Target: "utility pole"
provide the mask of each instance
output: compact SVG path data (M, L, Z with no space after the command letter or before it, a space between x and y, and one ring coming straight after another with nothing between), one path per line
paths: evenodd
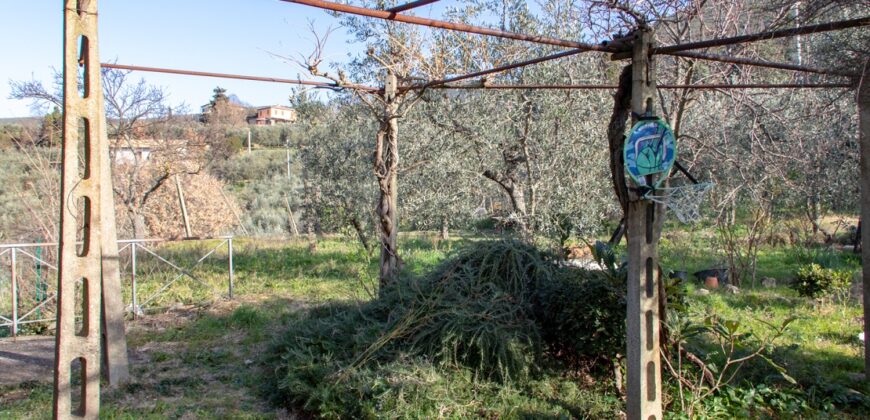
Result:
M290 179L290 144L288 141L287 146L287 179Z
M247 132L247 152L250 154L252 150L251 149L251 131L250 127L248 127Z
M297 237L299 235L295 220L294 214L291 206L290 205L289 198L285 191L284 197L286 206L288 213L288 220L294 237ZM291 180L291 161L290 144L289 140L285 143L286 147L286 175L288 180Z
M184 231L185 231L185 238L191 238L192 236L191 230L190 228L188 214L186 206L186 202L184 196L178 173L174 177L181 213Z
M295 222L295 218L294 213L290 205L289 198L285 192L284 196L285 204L288 211L288 221L290 225L292 233L294 237L298 237L299 235L297 226Z
M660 326L659 301L659 287L660 277L657 245L661 231L664 212L664 207L644 199L630 189L626 217L628 252L627 325L627 419L632 420L662 420L660 350L659 335ZM642 27L637 30L632 49L632 94L631 99L632 123L636 122L638 117L652 111L656 92L655 71L650 52L654 33L648 28ZM666 173L653 176L666 176Z

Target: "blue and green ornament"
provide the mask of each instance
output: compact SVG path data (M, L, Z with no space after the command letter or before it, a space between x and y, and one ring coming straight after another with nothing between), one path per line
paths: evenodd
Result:
M624 147L624 167L630 178L635 182L638 187L647 187L656 188L665 180L665 176L660 177L653 185L649 185L646 176L661 173L668 173L674 164L676 156L676 142L673 132L666 122L658 118L653 119L642 119L633 126Z

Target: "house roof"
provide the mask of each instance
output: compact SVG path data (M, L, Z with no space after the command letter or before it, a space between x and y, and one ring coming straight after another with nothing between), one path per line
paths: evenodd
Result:
M189 140L181 139L164 139L145 138L141 139L120 140L116 139L110 142L110 147L114 149L152 149L168 145L169 144L177 144L189 142Z
M267 109L271 109L275 108L285 110L295 110L291 107L289 107L281 105L271 105L267 106L264 106L256 108L259 110Z

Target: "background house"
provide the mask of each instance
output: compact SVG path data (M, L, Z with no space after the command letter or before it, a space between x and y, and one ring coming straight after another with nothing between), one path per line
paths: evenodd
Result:
M292 108L279 105L273 105L271 106L261 107L257 109L256 115L249 116L247 119L248 124L263 126L268 126L280 124L290 124L296 122L297 118L297 112Z
M146 164L157 153L164 157L171 156L171 159L185 161L190 158L188 146L194 142L194 140L183 138L143 138L129 140L113 139L110 143L110 149L113 159L113 165L132 164Z
M113 141L110 146L114 155L114 164L131 164L137 161L142 162L149 160L150 156L155 149L159 147L159 141L154 139L136 139L127 141Z

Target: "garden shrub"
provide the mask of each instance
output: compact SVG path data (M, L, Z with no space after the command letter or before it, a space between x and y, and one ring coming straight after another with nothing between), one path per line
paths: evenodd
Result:
M827 296L840 296L848 292L852 276L849 271L824 268L814 263L802 266L798 269L795 279L790 286L797 291L800 296L813 298Z
M626 307L624 286L617 284L603 273L576 269L564 269L559 271L555 281L541 284L537 294L539 302L537 310L539 323L544 339L556 353L584 359L611 358L625 349L625 315Z
M286 155L284 151L280 150L256 150L250 153L244 153L236 154L225 160L218 160L212 163L210 168L210 172L219 178L230 184L242 184L248 182L253 182L276 175L281 175L286 177Z
M278 125L276 126L258 126L250 127L252 144L268 147L278 147L283 146L287 143L293 128L289 125Z

